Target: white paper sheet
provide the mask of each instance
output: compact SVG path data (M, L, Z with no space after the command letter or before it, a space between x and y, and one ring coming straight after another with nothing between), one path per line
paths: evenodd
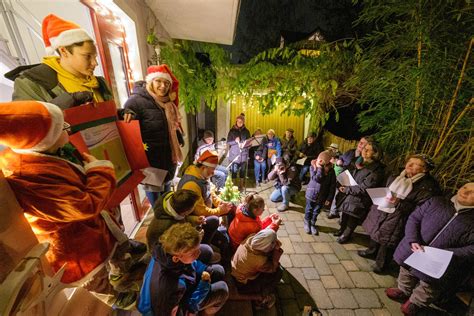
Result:
M366 191L369 195L374 205L380 206L379 210L389 213L393 213L395 210L395 205L388 202L386 198L386 197L391 195L389 188L370 188L366 189Z
M453 256L453 252L436 248L425 246L423 251L416 251L405 260L404 263L434 278L439 279L445 272Z
M299 165L303 166L306 159L306 157L299 159L296 161L296 164Z
M345 170L345 171L338 175L337 177L337 181L343 186L350 186L357 185L357 183L352 176L348 170Z
M157 169L159 168L147 167L149 168L142 169L142 171L145 176L145 177L142 181L143 184L147 184L151 185L158 186L158 187L162 185L167 174L167 170Z

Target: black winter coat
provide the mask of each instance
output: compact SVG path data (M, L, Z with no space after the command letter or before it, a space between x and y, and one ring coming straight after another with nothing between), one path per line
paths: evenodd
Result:
M125 113L130 110L134 112L134 119L139 120L142 139L147 146L146 154L151 167L167 170L169 172L167 179L174 174L175 166L172 160L168 126L165 111L156 103L151 95L146 91L146 82L140 81L135 84L131 97L124 104Z
M399 264L410 270L410 273L427 283L436 285L447 291L455 291L462 283L473 275L474 269L474 208L467 209L463 209L456 213L453 203L444 197L438 196L428 200L420 206L409 216L405 230L405 236L400 243L397 248L394 255L394 260ZM416 243L446 250L453 252L453 256L449 265L445 273L440 279L436 280L425 274L404 264L404 261L413 253L411 250L411 243ZM435 238L445 225L446 227L436 239Z
M355 168L351 172L354 179L358 184L353 186L345 186L345 193L339 192L337 200L337 208L341 211L351 216L358 218L362 221L365 219L372 203L370 198L366 191L367 188L374 188L382 185L384 177L384 165L379 162L373 162L360 169Z
M304 165L308 166L311 164L311 160L312 160L316 159L320 152L324 150L323 149L315 140L313 143L309 144L308 145L307 140L306 138L300 147L299 152L304 154L307 157L304 162Z
M228 158L230 163L237 157L239 158L234 162L239 163L243 163L247 162L249 154L249 148L243 148L241 153L239 145L235 140L237 137L240 138L240 143L250 138L250 133L248 129L244 125L239 129L235 124L230 130L227 137L227 143L229 147L229 154Z
M442 193L437 182L431 175L427 174L413 184L413 188L406 198L400 201L396 207L394 213L388 213L378 210L378 205L372 205L369 213L363 224L363 227L373 240L379 243L390 247L395 248L403 237L406 223L409 216L415 209L428 199ZM396 177L392 177L387 183L388 187Z

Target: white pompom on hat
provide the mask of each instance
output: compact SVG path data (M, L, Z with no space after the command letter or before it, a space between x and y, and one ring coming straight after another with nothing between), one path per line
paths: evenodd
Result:
M0 144L3 144L17 151L27 151L42 152L52 147L63 133L64 125L64 117L60 108L53 104L36 101L13 101L15 102L0 103Z
M87 41L93 41L93 38L82 28L78 25L72 22L64 20L54 14L50 14L44 18L42 24L42 31L43 39L46 49L46 53L52 56L57 48Z

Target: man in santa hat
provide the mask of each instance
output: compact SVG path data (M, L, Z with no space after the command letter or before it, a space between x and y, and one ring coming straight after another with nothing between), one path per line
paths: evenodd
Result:
M117 225L104 209L116 185L116 181L113 164L106 160L100 160L86 153L82 153L84 163L61 149L69 140L67 131L70 126L65 122L61 109L53 104L35 101L18 101L16 102L0 103L0 144L10 147L0 153L0 166L39 241L51 243L46 256L55 273L65 267L61 281L67 287L81 286L94 293L109 305L115 304L121 308L132 305L137 294L129 291L129 302L122 301L117 305L118 294L107 280L109 276L106 265L113 256L114 249L127 244L128 239L120 230Z
M43 58L42 63L36 65L24 66L19 67L6 74L5 77L14 81L13 100L36 100L52 103L64 109L90 102L101 102L114 99L103 77L94 76L93 72L97 65L97 51L93 39L86 31L76 24L51 14L44 18L42 25L43 40L46 47L47 56ZM55 51L59 56L54 56Z

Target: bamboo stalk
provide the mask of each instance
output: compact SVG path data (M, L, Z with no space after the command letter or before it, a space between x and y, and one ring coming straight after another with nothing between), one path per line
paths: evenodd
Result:
M415 107L412 122L412 131L410 139L410 143L409 148L413 148L412 147L416 133L416 128L417 114L421 103L420 96L420 84L421 78L419 73L416 83L415 100ZM418 33L417 54L417 67L420 71L421 64L422 42L422 34L420 29ZM421 25L420 9L421 1L419 1L418 4L417 16L418 24Z
M444 125L441 132L438 143L435 149L435 156L439 152L446 138L445 136L447 125L448 127L449 120L453 111L456 99L458 95L464 75L465 71L474 42L474 37L472 37L469 43L468 49L465 56L463 64L454 93L450 102ZM450 130L452 130L454 124L452 124Z

